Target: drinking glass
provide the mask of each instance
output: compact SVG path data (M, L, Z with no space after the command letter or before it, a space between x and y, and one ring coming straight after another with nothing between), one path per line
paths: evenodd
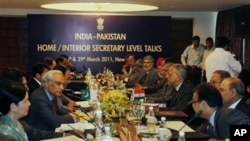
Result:
M144 117L145 112L145 108L143 106L142 108L139 102L137 104L137 101L134 105L133 110L135 116L137 117L137 121L135 121L139 123L138 124L136 127L137 129L141 129L144 127L141 126L141 122L143 115Z

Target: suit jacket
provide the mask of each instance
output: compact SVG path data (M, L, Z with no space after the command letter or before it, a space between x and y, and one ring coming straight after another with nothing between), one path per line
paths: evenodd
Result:
M158 91L163 89L163 88L166 83L166 79L165 78L161 78L159 77L155 82L155 86L151 88L145 89L145 94L150 94L151 95Z
M236 106L235 109L236 109L248 115L249 117L250 115L250 106L246 104L242 99Z
M249 109L247 104L242 100L237 104L237 107L236 105L235 109L240 111L244 113L249 116L250 116L249 113ZM206 120L196 129L198 132L201 132L205 133L208 126L208 121Z
M41 87L35 91L34 92L30 98L31 105L29 114L27 118L27 120L28 124L35 128L42 130L46 130L53 131L63 123L73 123L74 121L73 117L71 115L67 114L61 114L63 113L57 105L56 110L57 108L56 114L54 114L52 104L45 92L44 88L42 87Z
M240 110L225 108L217 108L215 116L214 123L215 127L214 128L214 136L216 139L220 139L223 140L229 137L230 131L230 125L250 125L250 117L245 114L244 113L239 111Z
M65 105L69 105L67 104L71 101L70 100L67 96L66 97L63 93L62 97L58 98L58 102L57 100L58 105L61 110L60 111L62 110L64 114L67 114L72 111L68 109ZM37 83L37 81L33 78L28 82L29 92L30 97L32 93L39 88L40 88L40 85L41 84Z
M33 77L27 84L29 88L29 93L30 97L31 95L34 91L40 87L40 84L38 83L37 82Z
M137 82L140 76L141 71L140 73L138 70L134 69L132 71L128 76L128 81L124 83L127 83L125 84L127 88L133 88Z
M154 68L152 68L148 71L143 71L142 74L141 72L139 77L137 83L139 83L144 87L146 87L146 89L153 89L157 87L156 81L159 80L160 76L159 78L158 71Z
M191 81L187 80L185 80L181 85L177 93L172 91L172 93L174 93L171 99L167 100L166 104L170 109L179 110L183 110L187 115L188 113L189 117L193 116L194 114L194 112L192 108L192 105L187 103L189 103L192 100L193 90L195 86L194 85ZM173 90L175 90L174 88Z
M170 86L169 86L167 82L166 81L162 89L158 90L157 92L152 94L146 95L147 100L151 100L151 101L159 103L164 103L171 98L172 98L173 94L172 96L173 92L172 94L174 88Z
M65 132L60 132L48 131L36 129L32 127L28 124L27 124L25 120L20 120L21 123L28 137L28 140L31 141L39 141L43 139L47 139L59 137L63 137L64 133Z

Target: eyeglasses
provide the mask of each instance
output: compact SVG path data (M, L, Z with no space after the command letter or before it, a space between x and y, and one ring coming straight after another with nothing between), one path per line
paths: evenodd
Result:
M221 81L210 81L211 84L221 83Z
M200 102L200 100L196 100L198 101L192 101L192 105L193 104Z

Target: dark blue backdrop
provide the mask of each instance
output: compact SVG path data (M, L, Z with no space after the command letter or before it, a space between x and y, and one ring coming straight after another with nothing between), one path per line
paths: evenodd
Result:
M139 59L148 54L152 55L156 59L159 57L168 57L170 54L171 16L94 16L72 15L32 15L28 15L28 23L29 30L28 34L29 42L29 70L31 70L32 66L46 56L51 56L56 58L62 54L68 55L71 61L79 72L83 70L83 65L87 68L91 68L92 72L95 74L103 70L104 67L108 68L115 72L119 71L119 70L124 63L124 58L127 53L134 53ZM113 51L94 51L94 46L98 45L123 46L123 50ZM115 35L123 35L127 36L121 40L115 39L109 39L105 38L99 39L96 34L102 35L112 33ZM133 50L128 49L128 45L132 48L136 45L140 47L132 51ZM102 18L103 23L98 23L96 19ZM76 34L83 35L80 39L75 37ZM73 49L74 45L80 47L80 49ZM146 46L150 46L152 50L146 50ZM103 28L102 31L98 30L97 26ZM66 50L71 47L71 50ZM87 45L89 49L85 48Z

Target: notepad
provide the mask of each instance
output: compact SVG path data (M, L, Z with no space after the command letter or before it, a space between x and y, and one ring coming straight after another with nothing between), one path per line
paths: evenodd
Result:
M84 140L73 135L72 136L68 136L56 138L49 139L43 140L40 141L84 141Z
M77 105L81 105L82 107L86 108L90 107L89 102L90 101L77 101L76 103Z
M63 124L62 123L60 127L56 128L57 133L58 132L65 131L73 130L72 128L83 131L84 130L90 130L95 129L95 127L92 123L84 122L80 122L78 123Z

